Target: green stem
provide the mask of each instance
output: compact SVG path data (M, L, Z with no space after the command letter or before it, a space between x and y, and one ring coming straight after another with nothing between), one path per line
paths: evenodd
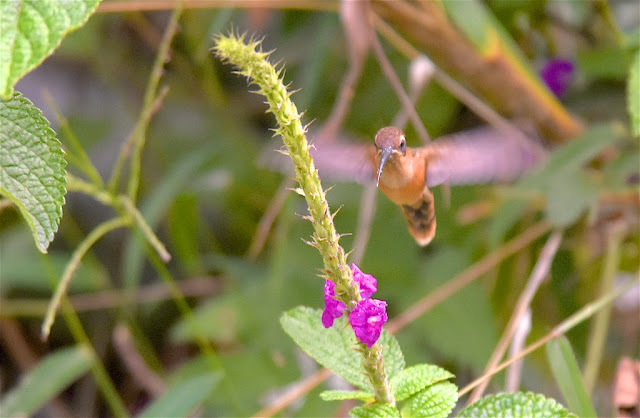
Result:
M151 263L157 272L169 288L171 295L184 320L190 321L194 316L192 311L180 289L176 284L175 280L163 262L161 261L156 253L147 248L147 254ZM199 322L192 321L196 328L195 340L202 354L208 361L212 371L216 371L223 374L225 373L224 367L211 343L206 337L200 328ZM226 396L238 411L242 411L242 406L236 394L238 392L232 388L229 379L223 379L221 384L225 386Z
M119 418L129 416L128 412L104 366L85 332L81 322L71 304L66 297L63 297L62 304L62 309L65 320L69 329L77 342L86 345L94 358L91 369L94 378L106 402L114 416Z
M59 284L49 304L43 323L41 330L44 340L48 337L61 301L63 297L66 293L72 279L82 259L90 249L98 240L111 231L131 224L131 219L128 217L120 217L104 222L94 229L80 244L73 253L71 259L66 266Z
M142 232L147 240L165 263L171 260L171 256L164 245L153 231L140 212L129 198L123 195L115 196L102 188L78 178L68 173L67 176L67 187L68 191L78 191L94 197L97 200L106 205L111 206L123 215L127 215L131 217Z
M583 373L584 384L588 394L592 392L599 373L604 348L611 315L611 306L609 305L596 314L591 328L587 346L585 367ZM622 229L614 225L613 229L610 233L605 258L599 294L606 295L612 291L620 259L620 247L624 233Z
M183 0L179 0L176 4L162 39L145 91L141 113L132 132L125 142L118 156L108 184L108 189L112 194L116 194L124 163L131 154L128 189L127 196L135 203L140 180L142 150L146 141L146 132L152 116L156 110L158 103L166 93L166 89L157 94L158 85L162 75L164 66L168 59L171 42L178 29L178 22L183 10Z
M125 196L121 196L119 199L124 209L133 219L149 243L155 250L162 260L162 261L166 263L170 261L171 257L163 243L160 240L155 234L140 212L129 198Z
M146 132L152 115L155 110L156 94L159 82L162 75L164 66L169 57L169 52L171 43L178 29L178 22L183 10L183 1L178 1L174 9L162 39L147 86L143 102L143 114L145 117L140 119L133 145L133 151L130 163L130 171L128 189L128 195L132 202L136 201L140 179L142 150L146 141Z
M312 223L314 228L313 239L309 244L317 248L322 256L324 265L323 276L334 282L336 297L345 303L347 308L345 313L347 316L360 300L359 289L353 280L352 272L346 261L346 255L339 242L340 235L336 232L330 210L314 164L309 152L310 148L305 136L306 128L301 125L301 117L282 80L282 69L278 70L266 60L269 54L262 51L260 47L260 41L251 40L245 45L245 35L239 36L232 35L228 37L220 36L215 41L215 52L222 59L239 67L239 73L249 78L250 82L259 86L259 93L265 96L269 105L268 112L273 113L278 124L276 131L282 138L295 167L296 179L300 187L297 192L305 197L311 215L307 217ZM359 350L363 353L365 370L372 384L377 403L394 403L384 368L380 345L376 343L370 349L361 343Z
M104 184L102 179L96 168L87 154L84 148L71 128L67 120L62 114L51 96L45 91L45 99L55 114L61 129L65 136L66 141L69 145L73 153L69 153L68 157L70 161L73 161L78 168L98 187L102 187Z

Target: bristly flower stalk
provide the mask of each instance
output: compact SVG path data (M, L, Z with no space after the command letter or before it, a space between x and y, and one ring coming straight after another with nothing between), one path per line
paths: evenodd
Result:
M335 297L345 304L347 315L351 312L361 300L359 285L354 282L351 268L347 265L345 252L339 244L339 236L335 229L332 216L316 169L309 152L310 148L305 136L306 128L301 123L301 117L290 97L292 93L287 91L282 79L283 67L278 70L267 60L271 53L262 51L260 40L246 39L246 35L232 35L226 36L218 36L215 40L215 53L222 59L238 67L238 73L247 77L252 84L259 86L257 93L266 96L269 107L268 112L273 113L279 126L274 132L281 136L295 167L295 175L301 190L297 192L303 195L308 205L311 220L314 230L312 244L320 251L324 263L323 276L335 283ZM361 341L358 345L363 354L364 367L369 375L377 401L383 403L394 403L384 369L380 344L374 344L370 349Z

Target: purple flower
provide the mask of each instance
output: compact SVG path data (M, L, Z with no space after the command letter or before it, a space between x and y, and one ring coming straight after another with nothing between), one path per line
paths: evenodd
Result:
M571 81L574 69L574 64L570 61L562 59L553 59L546 64L541 70L540 75L542 79L550 90L557 96L561 96L567 89Z
M355 264L352 264L351 267L353 273L353 277L359 287L360 291L360 296L364 299L370 298L377 290L377 280L370 274L363 273Z
M382 325L387 322L386 305L385 301L374 299L362 299L356 306L349 315L349 321L354 331L357 338L369 348L377 341L381 333Z
M335 298L335 283L330 280L326 280L324 290L325 308L322 315L322 323L325 328L330 328L333 324L334 320L342 316L345 305L344 303L336 299Z

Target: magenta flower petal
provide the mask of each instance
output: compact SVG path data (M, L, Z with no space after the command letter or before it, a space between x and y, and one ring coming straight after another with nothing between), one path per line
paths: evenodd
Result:
M571 81L574 70L574 66L572 62L564 59L553 59L546 64L541 70L540 75L542 79L550 90L557 96L561 96L567 89Z
M371 297L373 293L377 292L377 281L373 275L364 273L353 263L351 266L354 280L358 283L360 290L360 295L363 299L367 299Z
M335 298L335 283L329 280L326 280L324 290L325 308L322 315L322 323L325 328L330 328L333 324L334 320L342 316L345 305L344 303L336 299Z
M383 324L387 322L386 305L388 304L384 301L375 299L362 299L356 306L349 315L349 321L354 331L357 338L369 348L377 341L380 336Z

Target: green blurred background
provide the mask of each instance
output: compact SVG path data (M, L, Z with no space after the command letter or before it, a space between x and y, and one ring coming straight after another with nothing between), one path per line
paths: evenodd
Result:
M260 156L281 147L281 139L272 137L273 117L266 114L262 97L210 53L214 34L233 30L263 37L264 50L274 50L271 62L282 60L291 89L301 89L292 97L314 130L329 117L348 65L348 52L337 3L311 4L307 10L278 9L264 1L264 8L189 8L184 12L161 83L170 90L151 122L143 157L139 208L174 257L166 268L196 312L191 319L180 313L159 270L149 261L147 247L137 233L122 229L105 236L86 257L71 286L70 295L84 327L130 413L140 410L151 397L130 372L113 340L117 324L125 324L146 363L167 385L208 368L197 340L203 337L215 351L216 371L222 378L200 411L203 416L248 416L268 404L291 384L315 372L315 364L301 355L279 326L280 313L301 304L322 309L322 280L316 277L322 262L316 250L303 242L312 232L302 197L289 192L259 253L249 252L261 219L287 177L259 165ZM141 99L170 11L148 11L142 1L137 12L96 13L85 26L65 39L60 49L16 87L40 108L66 143L46 94L50 95L104 177L108 178L116 158L140 111ZM452 187L449 205L440 187L436 189L437 236L427 248L419 248L408 233L400 210L379 193L369 242L359 267L378 278L378 297L387 301L390 319L546 215L537 198L512 200L513 192L503 186ZM577 70L561 103L588 127L597 121L627 123L625 90L631 53L638 48L638 4L628 0L609 3L616 31L596 1L555 2L493 0L481 4L505 27L535 72L548 60L559 55L574 61ZM45 353L74 344L65 320L58 316L49 341L41 342L38 332L47 303L72 251L94 226L114 215L113 211L85 195L69 193L59 231L47 255L39 254L17 209L3 209L0 216L0 281L2 340L0 347L2 392L6 392ZM460 388L482 373L545 241L542 237L406 327L397 335L409 365L428 361L452 371ZM567 226L562 245L552 264L551 275L532 303L532 342L598 295L610 219L624 219L625 232L620 249L619 274L638 275L638 205L599 205ZM391 123L401 105L371 53L353 95L353 104L341 130L355 141L371 142L376 130ZM637 305L629 311L614 310L593 400L600 415L611 411L611 385L617 361L623 355L639 357ZM415 107L433 138L480 124L481 120L436 82L429 85ZM593 168L598 176L619 174L614 181L601 183L601 193L624 189L638 169L638 141L619 140ZM336 184L327 196L333 210L342 207L334 222L339 233L355 233L363 188L355 184ZM58 398L74 416L109 414L92 378L84 377ZM525 358L521 388L561 399L542 349ZM331 416L338 404L321 401L316 395L328 385L323 383L285 411L286 416ZM590 340L588 320L567 334L581 364ZM408 60L383 40L385 50L401 79L406 83ZM407 129L409 145L420 145L414 129ZM505 381L502 374L493 380L492 391L499 391ZM348 252L355 236L347 235L340 242ZM58 415L54 404L41 412L45 416ZM16 357L16 346L30 355L27 360Z

